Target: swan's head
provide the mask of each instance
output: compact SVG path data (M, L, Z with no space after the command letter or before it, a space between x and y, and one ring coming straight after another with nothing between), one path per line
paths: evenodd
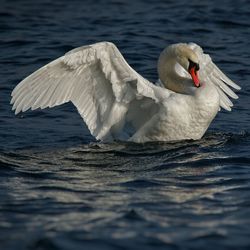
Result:
M176 57L176 62L180 64L190 75L192 78L193 82L196 87L200 87L200 83L198 75L199 67L199 61L197 56L193 50L186 44L177 44L172 46L174 48L172 48L174 55L172 55ZM169 48L171 49L171 45Z
M180 43L171 45L164 50L161 54L159 58L158 65L158 70L159 76L164 85L168 88L174 91L181 93L185 92L185 89L191 86L200 87L200 83L198 74L199 68L199 62L198 57L194 51L190 47L188 44ZM192 79L191 82L190 75Z

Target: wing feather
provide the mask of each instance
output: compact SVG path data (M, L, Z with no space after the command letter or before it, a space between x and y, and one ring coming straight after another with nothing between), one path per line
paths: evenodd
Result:
M230 87L235 88L233 89L239 90L242 88L239 86L226 76L213 62L211 58L208 54L203 53L203 52L202 48L198 45L193 43L188 44L192 50L193 49L197 55L199 59L200 65L200 77L201 81L208 82L216 87L220 97L220 106L226 110L231 111L231 106L232 108L233 104L229 98L230 97L234 99L237 99L238 97Z
M238 99L238 96L224 83L221 79L217 77L213 74L212 75L211 73L210 78L214 84L219 88L216 89L220 88L221 90L232 98L234 99Z
M102 42L93 45L80 47L68 52L63 56L42 67L19 83L12 93L12 98L11 102L16 113L30 109L53 107L71 101L76 107L78 111L86 123L91 133L98 139L102 139L115 137L122 130L127 118L127 113L129 106L135 100L139 101L149 99L148 103L154 106L162 99L169 95L169 93L152 84L141 76L129 66L115 45L108 42ZM147 112L147 110L142 110L142 112Z

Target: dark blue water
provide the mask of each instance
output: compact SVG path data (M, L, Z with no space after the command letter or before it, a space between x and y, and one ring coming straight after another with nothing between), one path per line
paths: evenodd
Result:
M250 2L246 0L232 1L145 1L101 0L90 1L71 0L18 1L1 0L0 9L0 169L0 249L38 250L57 250L86 249L90 250L141 249L250 249L250 88L249 84L250 76ZM68 104L48 110L28 112L15 117L9 104L11 91L19 81L41 66L62 55L72 48L104 40L114 42L134 69L153 82L157 79L156 66L158 55L165 46L178 42L195 42L202 46L224 72L242 87L232 112L221 111L202 140L193 142L187 141L175 143L150 143L141 145L126 143L102 144L94 141L73 106Z

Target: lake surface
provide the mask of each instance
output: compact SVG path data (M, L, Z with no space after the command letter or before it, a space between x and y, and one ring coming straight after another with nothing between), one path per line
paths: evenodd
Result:
M1 0L0 15L0 59L1 63L0 106L0 249L38 250L57 250L86 249L90 250L159 249L250 249L250 88L249 84L250 76L250 2L245 0L233 1L124 1L120 0L106 1L54 0L17 2ZM96 142L71 103L56 108L23 113L15 117L9 104L11 91L25 77L40 67L65 53L72 48L105 40L114 42L132 67L145 77L152 81L157 79L156 64L158 56L165 46L178 42L195 42L202 46L224 72L242 87L232 112L220 111L202 140L173 143L148 143L144 144L122 143L105 144Z

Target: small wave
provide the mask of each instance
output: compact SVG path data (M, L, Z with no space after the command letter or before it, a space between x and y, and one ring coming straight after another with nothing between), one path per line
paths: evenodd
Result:
M35 240L33 238L33 242L30 242L28 246L28 249L31 250L43 249L50 250L57 250L62 249L53 241L55 240L48 238L50 237L42 237L44 238L39 238Z
M216 23L220 25L224 28L248 28L250 27L249 23L245 22L236 21L228 20L217 20Z
M245 140L249 140L250 138L250 133L247 131L244 130L238 133L231 133L225 134L227 138L227 143L237 144Z
M145 219L137 212L133 209L131 209L131 210L125 213L122 217L122 219L130 220L135 221L145 221Z
M120 186L125 186L131 188L148 188L152 187L161 186L161 183L155 182L157 181L152 181L141 179L136 179L138 180L134 180L121 183Z
M202 233L198 233L193 237L190 239L189 238L189 242L203 241L206 240L206 241L209 240L215 240L213 241L219 240L223 240L227 239L227 237L224 231L220 232L219 233L219 229L218 232L212 232L214 231L210 232Z
M4 42L4 45L9 47L10 46L15 46L13 47L17 46L15 47L30 45L34 43L37 43L33 40L29 40L19 39L16 39L12 40L8 40Z

